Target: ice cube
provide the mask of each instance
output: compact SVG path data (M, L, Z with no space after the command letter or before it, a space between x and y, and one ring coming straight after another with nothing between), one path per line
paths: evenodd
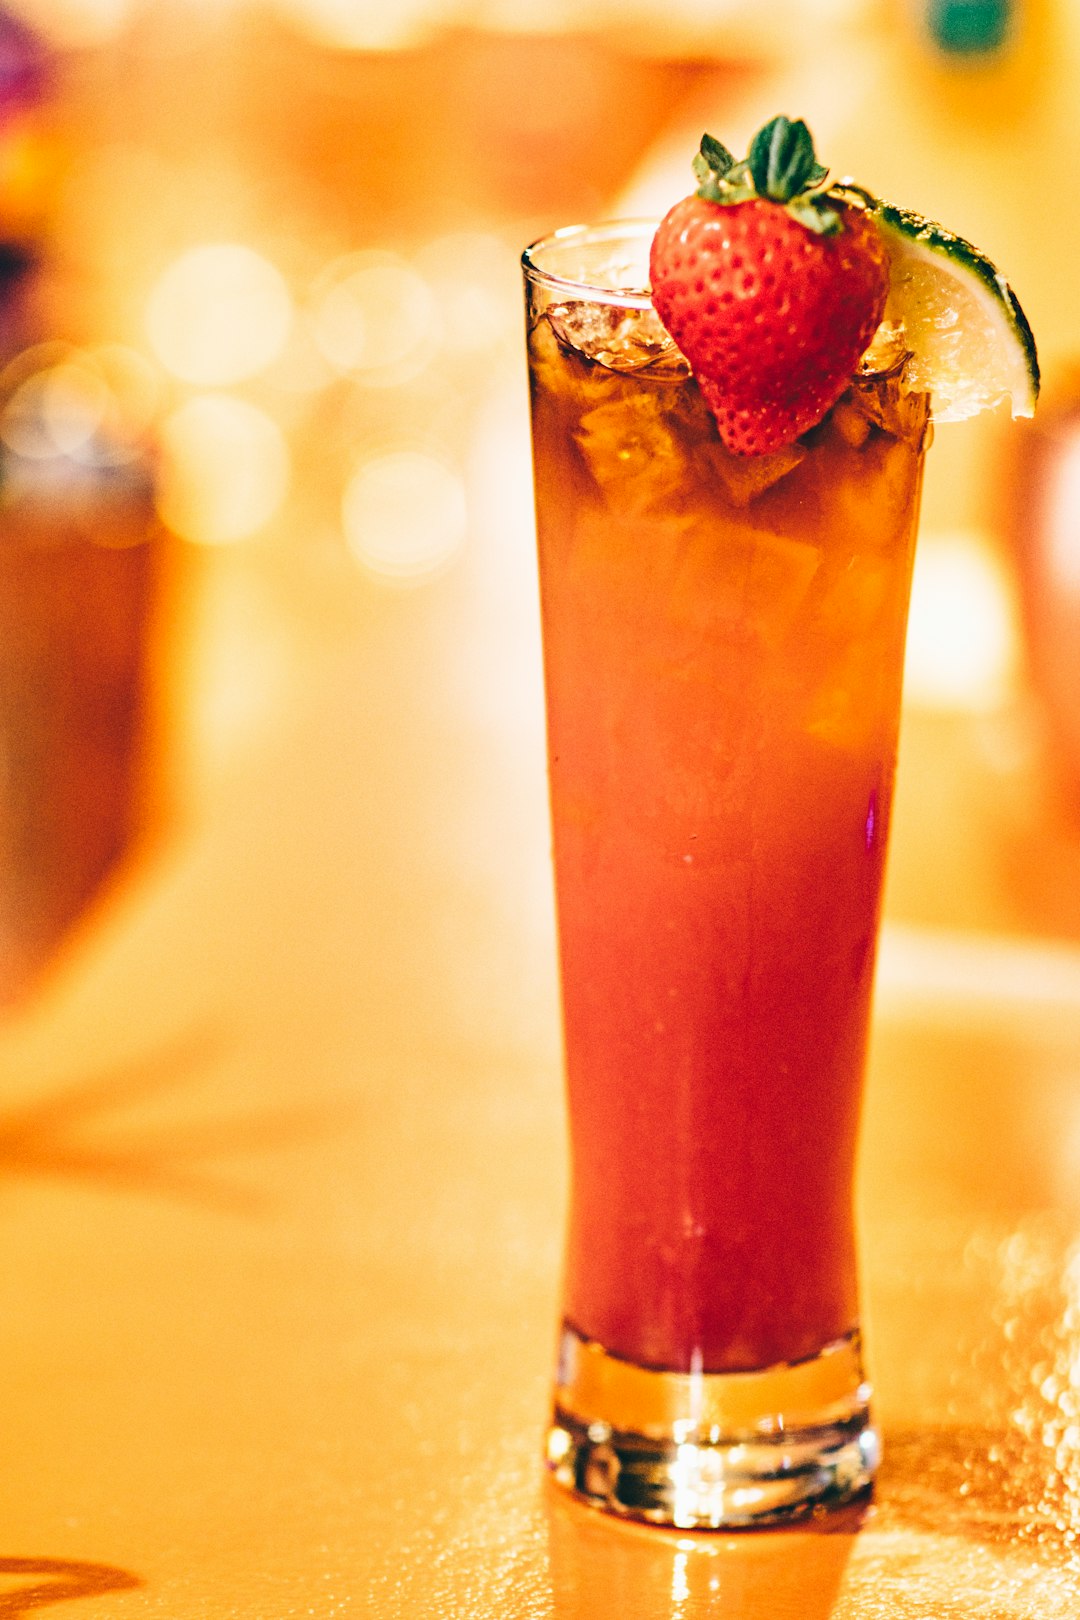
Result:
M640 390L622 389L616 397L583 413L574 436L592 476L609 501L627 511L640 513L677 492L685 471L684 456L675 428L674 414L668 409L666 391L650 388Z
M903 322L886 319L881 322L860 362L859 374L866 377L897 374L902 369L910 355Z
M798 442L756 457L741 457L730 453L718 438L713 437L702 442L696 447L696 458L709 475L720 481L732 504L739 508L746 508L802 462L806 455L806 448Z
M747 606L757 633L767 645L779 645L793 625L802 608L821 565L822 555L819 547L807 542L759 532L755 539L747 588Z
M854 449L860 449L870 434L872 425L868 416L845 394L833 408L830 414L829 421L834 431L847 446Z
M817 607L818 628L838 645L848 642L868 643L875 635L879 646L887 640L886 615L895 608L897 568L896 559L869 554L850 558L845 566L830 578L826 591Z
M922 440L929 419L929 396L924 393L909 391L903 370L894 374L884 374L856 382L847 396L856 410L865 416L870 423L892 437L917 446Z
M664 586L665 620L700 631L700 644L693 654L706 678L715 679L720 644L773 649L780 647L804 620L814 583L823 562L818 546L753 527L728 514L719 525L705 519L689 527L681 546L679 564ZM714 655L705 653L711 644Z
M851 411L858 413L872 426L893 437L914 445L923 443L929 427L929 396L918 387L913 374L912 355L905 345L903 329L886 322L881 327L871 348L863 358L859 373L834 410L842 419L835 424L849 443L858 444L857 437L846 431L845 415Z
M651 307L628 308L585 301L575 301L550 306L546 313L553 332L565 348L609 370L624 374L646 374L653 380L677 382L691 375L689 365Z

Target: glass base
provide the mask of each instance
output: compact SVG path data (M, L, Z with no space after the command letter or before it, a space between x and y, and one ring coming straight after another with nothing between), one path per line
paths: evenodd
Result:
M663 1373L621 1360L566 1325L562 1334L553 1421L547 1440L547 1460L556 1482L593 1506L629 1518L686 1529L748 1527L786 1522L819 1509L849 1502L868 1492L881 1448L869 1414L870 1387L864 1380L858 1332L834 1342L812 1359L746 1373Z

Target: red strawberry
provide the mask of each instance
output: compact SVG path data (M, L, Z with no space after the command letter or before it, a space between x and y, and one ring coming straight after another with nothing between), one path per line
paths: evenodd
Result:
M843 392L882 317L889 283L887 252L870 215L843 198L817 189L825 173L815 158L807 126L780 117L759 132L743 164L707 135L695 166L702 188L670 209L656 233L651 252L652 299L659 316L690 363L727 447L739 455L758 455L786 445L820 421Z

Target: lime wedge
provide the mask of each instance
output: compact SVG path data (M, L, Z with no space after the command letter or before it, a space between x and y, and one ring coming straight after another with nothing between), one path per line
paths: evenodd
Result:
M963 420L1009 399L1013 417L1033 415L1041 381L1035 343L1025 314L1004 277L982 252L948 230L911 212L880 201L872 206L891 258L891 285L885 320L902 324L906 345L912 352L907 379L908 387L930 393L933 419L940 422Z

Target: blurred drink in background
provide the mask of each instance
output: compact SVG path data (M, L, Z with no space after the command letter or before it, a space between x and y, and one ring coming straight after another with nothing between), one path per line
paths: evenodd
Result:
M151 640L157 617L165 544L156 523L145 466L95 469L57 457L53 463L28 462L7 452L0 463L0 1003L18 999L33 983L144 826L147 755L150 737Z
M1045 714L1054 772L1080 827L1080 375L1075 371L1061 378L1055 394L1045 400L1035 421L1027 426L1008 462L1014 472L1009 504L1012 560L1018 584L1029 673Z
M48 236L49 189L44 110L52 92L52 61L36 34L5 12L0 15L0 1006L16 1002L33 988L67 936L147 826L154 642L165 553L145 437L126 420L122 397L131 382L129 361L115 345L81 349L52 337L54 319L46 292L52 249Z

